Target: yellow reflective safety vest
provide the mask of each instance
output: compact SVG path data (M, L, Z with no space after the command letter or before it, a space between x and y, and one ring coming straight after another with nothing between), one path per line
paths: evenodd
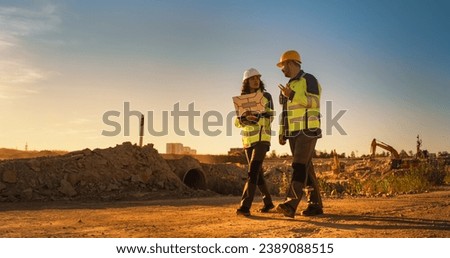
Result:
M237 117L235 120L235 126L242 129L241 133L242 137L243 147L248 148L253 146L257 143L261 142L265 144L270 145L271 135L271 123L273 119L273 104L271 95L267 92L263 92L263 96L264 96L262 100L266 111L258 116L259 118L258 122L252 123L243 123L243 120L245 120L245 117Z
M297 135L301 132L311 136L321 136L320 125L320 105L321 87L316 78L310 74L304 73L302 70L297 76L289 81L288 85L293 91L283 104L283 113L282 122L280 125L280 134L289 137Z

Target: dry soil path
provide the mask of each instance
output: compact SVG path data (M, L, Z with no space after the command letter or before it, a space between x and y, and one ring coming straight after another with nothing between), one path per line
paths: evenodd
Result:
M129 238L146 237L157 238L200 237L210 238L221 237L225 238L236 237L250 238L327 237L336 238L354 237L377 238L402 237L411 238L434 237L450 238L450 187L445 187L429 193L399 196L390 198L354 198L334 199L328 198L324 200L325 214L317 217L303 217L299 215L294 219L286 218L275 212L264 214L254 212L252 217L239 217L234 214L240 197L223 196L188 199L173 199L142 201L96 202L0 203L0 237L77 237L125 237ZM253 210L261 207L260 198L256 198ZM304 201L299 208L304 208Z

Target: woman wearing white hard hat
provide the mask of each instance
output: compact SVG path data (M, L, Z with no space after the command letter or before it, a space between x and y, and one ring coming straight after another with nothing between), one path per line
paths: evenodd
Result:
M258 211L263 212L268 212L274 208L270 193L267 187L265 180L263 176L262 165L267 152L270 148L271 127L271 123L273 119L273 104L271 95L265 89L264 83L261 80L261 75L255 68L250 68L244 72L242 82L241 95L252 94L259 92L263 95L261 102L264 107L264 111L258 113L250 112L246 112L236 119L235 125L242 129L242 139L245 152L248 163L248 177L244 187L240 206L237 210L237 215L250 216L250 210L255 193L257 187L263 196L263 200L264 206Z

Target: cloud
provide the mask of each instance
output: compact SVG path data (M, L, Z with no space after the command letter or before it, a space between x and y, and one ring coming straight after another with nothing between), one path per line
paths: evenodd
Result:
M0 6L0 55L2 58L0 60L0 98L6 99L19 97L33 93L37 93L36 89L31 89L33 83L46 79L49 73L40 68L38 64L33 63L27 50L24 43L30 37L40 36L46 33L56 31L60 23L60 18L56 6L50 4L46 4L34 9L30 7L25 8Z
M44 78L44 74L37 69L25 64L19 61L6 61L0 60L0 83L11 84L22 84L31 83L39 80Z
M11 48L15 46L14 39L13 37L7 37L9 36L5 33L1 31L0 32L0 52L6 51L6 50Z
M2 27L2 33L8 35L16 37L38 34L49 31L54 31L58 27L60 20L56 6L49 4L41 7L37 10L14 7L0 7L0 23Z

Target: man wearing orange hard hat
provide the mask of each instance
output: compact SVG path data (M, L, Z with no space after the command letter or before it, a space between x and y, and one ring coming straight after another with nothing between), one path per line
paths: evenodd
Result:
M301 68L302 63L300 54L294 50L288 50L282 54L277 65L290 81L285 85L279 85L280 91L280 103L283 105L283 109L280 126L279 139L280 144L283 145L288 141L293 157L292 165L293 171L292 177L288 192L285 201L277 206L277 211L288 217L294 218L304 190L307 194L308 207L301 214L305 216L311 216L323 214L323 206L312 160L317 140L321 138L320 119L320 105L321 87L317 80L313 75L304 72Z

